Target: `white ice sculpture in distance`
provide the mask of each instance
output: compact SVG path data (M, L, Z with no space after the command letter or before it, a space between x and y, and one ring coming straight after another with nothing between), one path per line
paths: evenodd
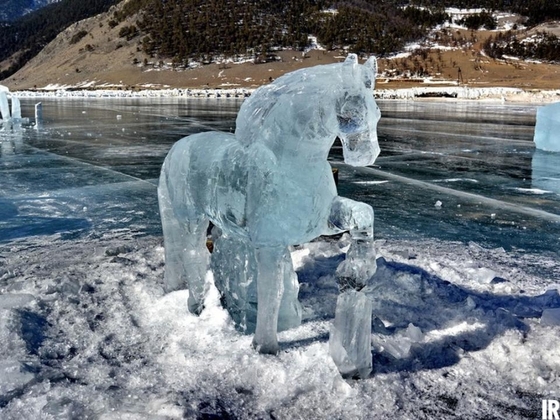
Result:
M17 121L21 121L22 119L21 108L21 104L19 98L12 96L11 100L12 102L12 119Z
M559 102L537 108L536 124L534 136L534 141L537 149L553 152L560 152L560 102Z
M7 94L9 93L9 89L4 86L0 85L0 121L9 121L11 118Z
M330 352L341 373L346 376L367 377L371 371L371 303L365 292L376 269L373 241L373 210L369 205L339 197L327 159L330 148L338 136L342 142L345 163L355 166L371 165L380 153L376 130L380 112L372 94L377 67L374 56L361 66L356 55L351 54L344 62L298 70L256 90L242 105L237 117L235 133L207 132L192 135L177 142L166 157L161 173L158 192L165 247L165 290L189 289L188 309L195 314L202 312L207 286L205 276L210 263L210 255L205 245L209 220L214 224L215 246L211 264L222 301L240 328L249 332L256 321L253 345L262 353L276 354L279 350L276 331L298 325L301 321L301 307L297 299L298 286L288 247L307 242L319 236L349 231L353 240L346 257L336 272L340 290L330 342Z

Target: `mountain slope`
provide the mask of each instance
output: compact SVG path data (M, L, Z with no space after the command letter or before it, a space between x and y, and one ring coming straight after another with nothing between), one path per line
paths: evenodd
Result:
M116 0L63 0L58 3L52 4L25 16L16 21L0 24L0 79L7 77L14 73L33 57L62 31L73 23L107 10Z

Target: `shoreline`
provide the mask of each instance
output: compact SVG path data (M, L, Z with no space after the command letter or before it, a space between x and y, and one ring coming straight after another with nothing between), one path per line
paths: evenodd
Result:
M387 100L407 100L482 101L524 103L549 103L560 101L560 89L554 90L524 90L520 88L500 87L479 88L475 87L431 86L433 87L416 87L396 89L375 89L374 94L376 99ZM191 89L153 89L133 90L111 89L71 89L35 90L14 91L9 93L19 98L89 98L93 99L122 98L181 98L204 99L243 99L250 96L257 88Z

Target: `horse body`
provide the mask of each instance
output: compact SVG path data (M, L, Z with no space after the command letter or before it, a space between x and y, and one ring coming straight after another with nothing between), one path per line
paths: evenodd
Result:
M256 318L254 345L263 353L277 353L276 330L297 325L301 320L301 308L297 299L297 285L287 246L310 241L320 235L349 230L354 240L346 262L336 271L341 281L361 289L367 280L375 269L374 256L372 265L373 212L369 206L338 197L327 156L337 135L342 140L345 159L349 164L364 165L372 164L379 152L375 127L380 116L371 91L376 69L375 59L360 67L354 54L343 63L316 67L293 72L258 90L243 104L238 114L235 134L202 133L182 139L172 148L163 165L158 192L164 235L166 260L165 283L167 291L189 287L189 311L197 313L201 312L206 289L204 280L210 258L204 244L209 220L217 227L221 251L212 259L216 283L232 306L239 306L240 319ZM367 361L350 361L350 370L365 374ZM354 331L342 335L336 348L346 348Z
M215 224L234 234L244 234L246 199L246 189L248 177L247 157L243 147L239 145L232 134L216 132L205 132L186 137L175 144L165 160L160 181L160 196L165 192L176 217L184 221L200 222L209 219ZM167 185L174 185L168 189Z
M209 220L227 234L245 237L256 246L286 246L307 242L329 231L327 223L331 203L337 194L330 167L326 160L316 167L302 174L299 170L306 162L293 168L293 160L285 156L278 158L264 148L255 145L242 147L231 134L208 132L189 136L176 143L164 163L162 181L163 189L171 182L174 186L169 191L169 199L176 217L185 221L200 221ZM325 204L318 208L319 203Z

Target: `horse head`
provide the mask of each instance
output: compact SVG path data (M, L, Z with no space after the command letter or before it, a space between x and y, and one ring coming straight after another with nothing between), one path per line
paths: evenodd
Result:
M345 163L355 166L365 166L373 164L380 151L377 135L377 124L381 115L373 96L373 90L377 68L377 62L374 56L370 57L363 66L358 64L358 57L354 54L350 54L341 67L343 88L341 89L342 94L336 104L336 113L338 125L338 132L336 133L342 142L344 159Z

